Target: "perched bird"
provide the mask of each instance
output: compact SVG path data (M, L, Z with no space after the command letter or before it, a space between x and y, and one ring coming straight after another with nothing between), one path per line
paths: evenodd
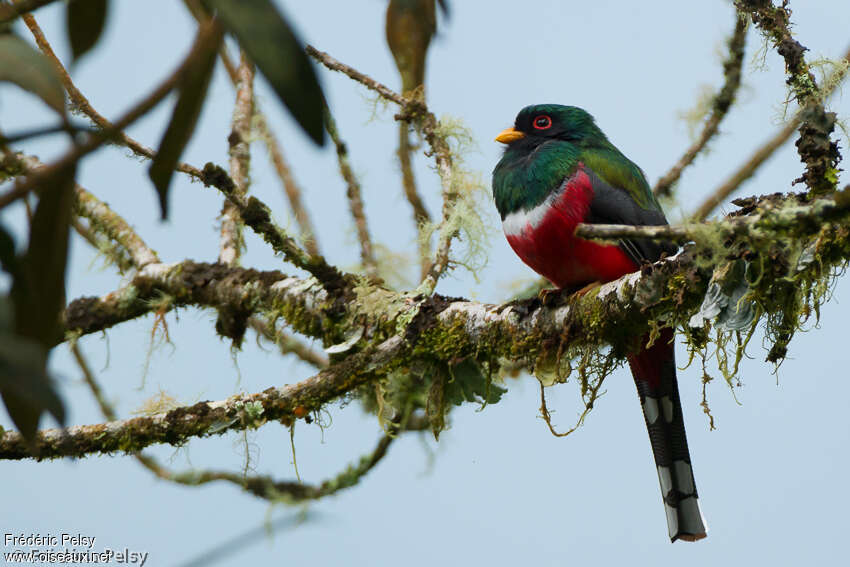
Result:
M585 110L569 106L545 104L525 107L517 115L514 126L501 132L495 139L507 146L493 173L493 193L508 243L526 264L560 288L584 290L638 270L642 262L653 262L676 251L674 244L641 239L620 240L618 244L603 244L579 238L573 234L578 223L602 223L636 225L663 225L667 221L640 168L622 154L608 139ZM640 350L627 356L642 406L658 472L671 540L695 541L706 536L706 528L699 508L678 391L672 329L663 329L652 345L647 348L648 336L641 339Z

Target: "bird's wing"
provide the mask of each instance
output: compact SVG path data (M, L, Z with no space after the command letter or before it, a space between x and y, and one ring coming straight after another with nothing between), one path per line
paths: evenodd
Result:
M664 225L668 224L662 211L654 208L643 208L634 200L626 190L610 185L588 167L584 168L590 178L594 193L585 222L600 224L619 224L645 226ZM638 265L646 261L651 262L657 261L665 251L669 255L676 253L678 247L672 242L635 238L637 239L621 239L618 243L619 247Z

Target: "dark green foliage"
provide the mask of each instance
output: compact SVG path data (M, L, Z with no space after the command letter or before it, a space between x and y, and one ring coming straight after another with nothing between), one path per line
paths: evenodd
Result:
M60 315L65 303L64 290L70 220L76 166L57 171L49 177L39 192L40 198L32 219L28 249L21 259L15 258L12 240L5 232L0 239L0 255L4 269L14 276L10 303L7 298L2 298L3 317L0 317L0 392L10 416L28 443L33 442L41 414L45 410L50 412L60 423L64 422L64 409L46 374L47 351L61 335Z
M108 0L74 0L68 3L66 10L66 26L73 59L76 61L95 46L100 38L105 28L109 3Z
M55 70L47 59L22 39L10 32L0 33L0 81L6 81L14 83L38 96L50 107L64 116L65 108L65 100L63 87Z
M439 368L435 364L431 378L431 385L428 392L426 410L433 434L438 441L440 432L445 428L445 417L450 405L460 406L465 402L476 402L485 405L499 402L502 396L507 390L493 382L489 372L485 375L484 368L472 358L468 358L452 366Z
M460 405L465 402L478 402L484 404L497 403L507 390L499 385L492 383L492 378L485 375L481 366L474 359L469 358L449 368L451 377L445 387L445 402Z
M0 322L0 393L8 413L26 440L32 445L41 413L46 410L51 413L60 423L64 421L64 408L46 372L47 350L37 342L15 334ZM0 296L0 311L12 311L7 297Z
M325 133L323 112L324 98L314 69L290 25L270 0L204 0L205 4L214 11L226 29L233 34L295 119L317 144L323 145Z
M207 24L206 30L202 27L190 57L191 63L187 71L183 76L178 87L179 96L170 121L162 138L158 151L149 169L149 175L157 190L163 221L168 217L168 192L173 174L181 156L193 133L205 100L223 35L220 27L215 24Z

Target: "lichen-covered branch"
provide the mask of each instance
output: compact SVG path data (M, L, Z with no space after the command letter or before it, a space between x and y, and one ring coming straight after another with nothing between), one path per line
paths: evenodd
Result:
M147 266L125 291L99 299L73 301L66 312L66 326L77 335L102 328L112 313L112 323L132 315L121 311L151 309L143 298L171 296L172 305L235 306L243 310L276 308L295 330L330 342L353 336L335 351L342 359L307 381L280 389L272 388L260 393L239 395L217 403L204 402L154 417L70 428L67 432L45 431L39 437L40 457L137 450L152 443L180 443L191 437L256 426L263 420L292 420L397 369L412 367L417 360L450 364L464 359L510 360L529 368L562 355L569 358L607 344L616 358L637 347L635 340L658 326L689 325L690 317L704 299L708 285L721 267L745 258L757 273L749 282L761 312L767 314L767 334L786 344L795 329L788 320L802 315L788 310L800 304L799 294L811 293L812 286L822 289L821 279L830 277L832 267L844 265L850 257L848 216L850 212L850 193L839 192L836 197L807 202L807 198L769 199L747 204L746 210L730 219L710 254L702 255L699 246L576 297L559 295L543 304L537 298L497 305L433 296L415 298L376 287L358 289L356 300L329 302L327 291L308 280L215 265L184 264ZM6 433L0 440L0 458L26 458L27 450L17 433ZM788 284L798 292L788 296Z
M347 147L340 137L335 120L327 106L325 106L325 127L331 139L335 145L340 173L344 180L347 188L346 195L352 217L354 221L360 247L360 258L365 272L368 276L377 277L377 264L363 204L361 187L350 165Z
M73 211L75 215L88 219L89 223L88 229L104 236L113 241L126 252L134 267L139 269L154 263L159 263L159 259L155 251L150 248L127 222L107 205L101 201L81 186L75 184L75 199L73 205ZM3 152L0 164L0 172L4 176L15 177L27 174L45 166L37 157L10 152Z
M437 228L437 243L435 253L418 291L425 294L433 293L439 279L448 267L450 250L455 231L449 222L457 199L457 187L451 150L445 136L440 131L439 122L421 99L404 97L381 83L309 45L305 51L329 69L343 73L377 93L382 97L401 106L401 112L396 115L396 119L417 124L430 147L441 183L443 203L442 210L442 218Z
M254 76L254 67L245 52L240 49L240 62L237 72L238 77L231 132L228 137L230 176L234 183L234 193L240 196L246 196L250 182L250 145L253 111L254 92L253 88ZM221 212L221 232L219 262L228 265L237 265L239 260L243 243L239 211L234 203L226 199Z
M411 207L414 226L418 235L420 268L420 277L424 277L430 266L430 245L423 232L424 228L431 223L431 217L418 191L414 175L411 156L412 152L409 135L409 124L400 121L399 125L399 146L397 152L401 169L404 194Z
M390 425L389 430L385 432L374 450L336 476L316 485L312 485L291 481L277 481L270 477L242 474L224 471L194 470L183 472L175 472L164 467L153 457L138 452L133 455L140 464L161 479L189 486L196 486L216 481L226 481L237 485L259 497L272 501L283 501L291 503L328 496L338 491L355 485L385 456L390 445L401 431L424 430L423 420L396 418ZM106 419L113 423L118 420L117 413L106 397L83 355L76 341L70 341L70 347L73 355L83 373L83 377Z
M261 393L238 395L216 402L200 402L192 406L177 408L166 413L95 425L76 426L65 429L52 429L39 432L35 442L37 459L71 456L78 457L95 453L134 453L152 444L159 443L179 444L193 437L221 434L226 431L256 428L271 420L280 420L291 423L299 414L304 415L366 382L370 377L383 374L391 369L389 365L406 346L400 337L391 337L376 347L349 357L314 376L298 383L280 388L269 388ZM33 457L19 433L9 431L0 435L0 459L20 459Z
M691 220L699 222L704 220L737 189L755 174L758 170L784 143L788 141L801 124L803 117L799 111L786 124L763 143L719 186L710 194L691 216ZM850 49L840 59L846 66L838 66L826 79L821 93L824 99L828 98L842 83L847 76L850 65Z
M800 137L796 144L801 160L806 164L806 171L795 182L805 182L812 196L828 194L837 188L837 168L840 157L837 142L830 139L836 122L836 113L824 111L824 97L804 56L806 48L791 35L790 20L791 11L786 0L776 7L770 0L735 0L735 6L739 11L750 16L755 24L771 42L785 61L787 81L793 96L800 106L803 122L800 128Z
M713 98L710 113L697 140L688 148L682 156L666 174L660 178L653 189L654 193L659 196L670 195L673 185L677 182L685 168L690 165L713 137L718 133L720 124L725 117L734 100L741 82L741 72L744 54L747 26L746 21L739 17L736 12L734 32L728 41L728 57L724 60L723 67L725 80L724 84Z
M283 254L284 258L295 266L311 273L324 285L333 290L340 290L347 287L346 278L338 269L328 264L322 256L311 256L299 246L293 238L272 221L270 209L256 197L239 194L233 182L224 170L212 163L207 163L202 172L202 180L204 184L213 186L220 190L237 209L243 222L255 232L277 252Z
M53 50L33 15L28 14L23 16L24 21L41 51L55 67L70 100L71 108L89 117L96 126L103 130L115 130L114 125L94 108L84 94L76 87L67 70ZM120 129L114 132L112 141L118 141L138 156L153 160L157 152L134 139ZM200 180L201 173L199 169L184 163L178 163L176 170Z
M293 354L301 360L319 369L327 367L329 363L327 356L323 353L311 348L306 343L287 333L277 328L274 323L261 318L257 316L253 316L248 320L248 325L256 331L258 335L278 346L280 353L284 355Z

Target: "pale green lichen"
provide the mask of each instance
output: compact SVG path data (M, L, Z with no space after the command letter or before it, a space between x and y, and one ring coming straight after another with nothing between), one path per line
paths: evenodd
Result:
M182 406L177 399L170 395L164 390L160 388L157 394L144 401L140 407L130 413L134 415L150 417L168 412Z

